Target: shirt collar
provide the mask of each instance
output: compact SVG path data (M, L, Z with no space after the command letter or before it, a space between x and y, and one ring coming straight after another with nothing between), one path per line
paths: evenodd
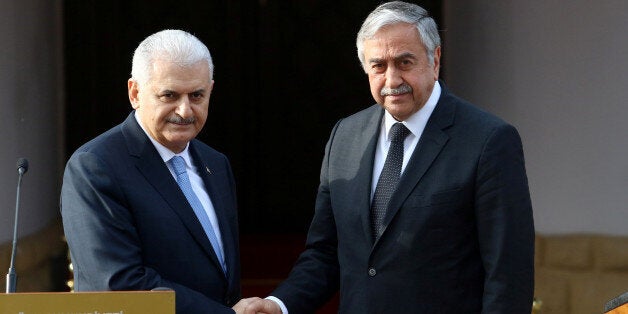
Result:
M191 160L189 154L189 141L184 149L180 154L176 154L150 136L140 122L139 117L137 111L135 111L134 116L139 125L150 140L158 152L163 161L166 163L176 155L183 157L186 163L186 167L191 168Z
M387 111L385 111L383 124L384 123L386 139L390 140L390 130L395 123L400 122L404 124L410 131L413 135L419 137L422 133L426 125L428 120L437 104L441 94L441 87L438 81L436 81L433 88L430 96L423 107L420 110L413 114L407 119L403 121L398 121Z

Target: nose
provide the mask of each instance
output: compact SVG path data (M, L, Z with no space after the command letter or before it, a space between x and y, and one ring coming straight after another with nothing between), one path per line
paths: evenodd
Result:
M175 110L176 114L183 118L188 118L192 116L193 114L190 101L188 95L183 95L180 99Z
M403 82L403 77L402 79L401 71L394 66L389 66L386 70L385 79L386 77L386 82L385 87L392 88L396 88L400 86Z

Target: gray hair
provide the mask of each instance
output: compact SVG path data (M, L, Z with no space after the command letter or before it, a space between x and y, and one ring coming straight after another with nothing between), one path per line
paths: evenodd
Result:
M436 23L426 10L417 5L398 1L394 1L380 5L370 13L363 23L357 37L356 44L358 57L363 67L365 62L363 49L364 41L372 38L382 27L399 23L406 23L414 25L418 31L420 38L426 49L429 61L433 66L434 58L434 51L441 43Z
M188 66L204 60L207 61L209 69L209 80L213 80L213 72L214 68L211 56L207 47L195 36L187 32L180 30L164 30L149 36L141 42L134 52L132 64L131 78L141 84L148 82L152 71L152 63L157 59L164 58L172 62L178 63L182 66Z

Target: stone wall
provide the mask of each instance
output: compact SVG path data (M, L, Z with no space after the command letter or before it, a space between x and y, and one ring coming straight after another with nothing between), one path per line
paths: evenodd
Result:
M37 292L66 291L65 280L68 277L67 273L67 247L63 238L63 231L60 221L54 221L42 230L33 234L19 239L17 243L17 251L14 263L17 276L16 292ZM0 270L3 270L2 277L4 279L10 265L12 246L11 241L0 245ZM1 280L0 286L3 293L6 289L6 280Z
M536 244L536 270L535 295L542 303L541 314L581 314L602 313L606 302L628 290L628 237L587 234L574 234L570 235L537 235Z

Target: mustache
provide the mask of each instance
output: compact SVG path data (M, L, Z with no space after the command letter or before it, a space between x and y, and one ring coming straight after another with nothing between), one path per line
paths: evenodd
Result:
M403 84L397 88L389 88L385 87L381 89L380 94L381 96L398 95L406 93L411 93L413 88L409 85L404 83L405 84Z
M165 120L168 122L178 124L191 124L195 122L196 121L195 117L192 117L185 119L177 115L176 115L169 117Z

